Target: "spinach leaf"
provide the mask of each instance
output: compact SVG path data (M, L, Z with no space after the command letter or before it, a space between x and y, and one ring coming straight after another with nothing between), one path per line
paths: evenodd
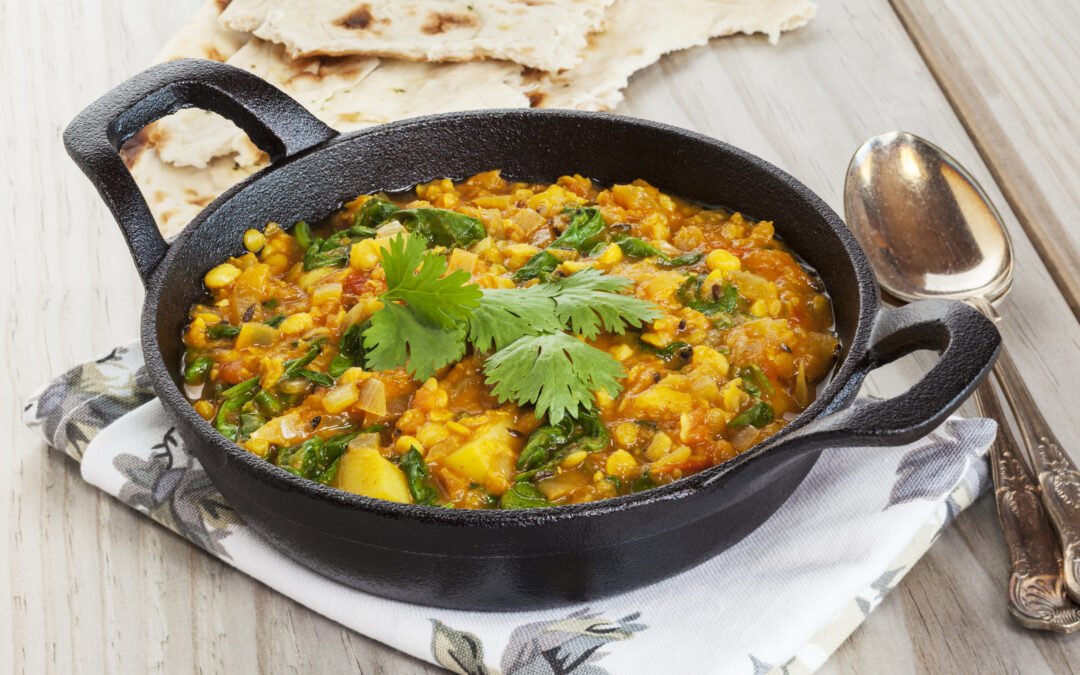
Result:
M258 377L254 377L223 392L222 396L226 399L220 406L215 422L215 428L229 440L236 441L240 433L240 426L230 421L232 414L239 412L241 408L255 397L258 383Z
M527 261L525 265L518 269L513 276L513 280L517 283L522 283L538 277L542 281L546 281L550 275L557 267L559 263L558 259L552 254L546 250L539 252Z
M293 235L302 249L309 249L314 240L310 227L305 221L298 221L293 228Z
M333 266L338 267L343 266L349 262L349 248L342 246L323 252L322 248L323 242L317 238L306 250L303 260L303 270L308 271L323 267L328 267Z
M230 325L226 322L222 322L209 327L207 330L207 337L211 339L232 339L238 336L240 332L240 327Z
M774 409L768 403L760 402L734 416L726 425L730 427L741 426L748 426L763 427L773 421L775 414Z
M688 253L673 257L665 253L657 247L639 238L623 235L619 235L615 240L624 254L629 257L636 258L660 257L659 267L670 268L692 265L700 261L704 254L700 253Z
M286 314L278 314L273 317L265 321L264 323L274 328L278 328L282 322L286 319Z
M363 344L363 332L370 323L370 319L366 321L350 325L339 339L338 346L339 353L335 355L327 369L328 374L334 378L340 377L349 368L355 365L363 365L366 354Z
M399 465L406 476L409 490L416 504L427 505L434 505L439 497L437 489L429 483L431 476L427 465L417 448L413 447L399 458Z
M373 229L384 222L392 218L394 214L400 211L399 207L386 200L378 198L371 198L363 204L359 210L354 214L354 227Z
M325 387L334 387L334 378L325 373L304 369L300 369L297 374L302 377L306 378L310 381Z
M538 473L553 467L571 452L579 448L589 452L601 449L609 443L610 433L594 412L584 412L575 420L566 417L562 419L558 425L545 425L532 433L526 443L518 460L517 467L522 472L515 476L515 481L521 482L530 480Z
M263 390L256 394L253 400L257 408L265 415L269 417L275 416L281 413L284 408L283 402L271 392Z
M504 509L516 509L553 506L553 505L533 484L520 482L514 484L508 491L503 494L500 500L500 506Z
M204 382L214 363L213 359L209 357L199 357L188 364L185 370L185 381L190 385L196 385Z
M244 438L250 437L252 433L265 423L265 419L257 413L253 412L241 412L240 416L239 431L239 435Z
M686 281L680 286L676 294L677 299L685 306L710 316L719 313L731 314L738 309L739 298L737 288L730 284L726 284L713 286L710 297L706 298L702 296L703 279L696 275L690 275Z
M742 375L751 377L760 389L766 392L767 395L772 396L775 392L774 387L759 365L752 364L742 370Z
M639 339L638 345L641 350L656 355L666 362L671 369L678 370L690 362L693 354L693 348L687 343L680 341L676 341L669 344L662 348L657 347Z
M572 209L573 214L565 231L549 245L549 248L567 248L574 249L582 253L587 253L598 244L604 241L607 228L607 224L599 209L594 207Z
M634 481L631 488L633 492L638 492L656 487L656 484L651 477L649 473L645 472L639 478Z
M300 371L313 361L319 354L321 350L321 341L311 347L307 353L302 357L284 362L284 369L280 379L287 379L299 375Z
M393 214L410 232L423 237L432 244L445 246L449 248L457 247L464 248L486 236L486 230L482 222L474 217L448 210L431 208L418 208L398 211Z

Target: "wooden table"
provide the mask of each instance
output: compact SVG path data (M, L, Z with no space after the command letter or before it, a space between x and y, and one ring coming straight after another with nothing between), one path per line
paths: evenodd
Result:
M327 672L432 672L434 668L337 626L230 568L81 481L76 464L44 448L20 423L21 402L35 387L68 367L134 336L142 291L121 239L100 200L63 152L59 134L82 106L146 65L167 36L195 9L199 0L57 2L5 3L0 10L3 156L0 202L5 219L3 285L6 328L0 336L6 363L0 369L4 443L0 514L7 549L0 562L0 671L7 672ZM864 137L899 127L929 137L952 152L978 176L1006 219L1017 248L1017 284L1000 308L1007 319L1001 329L1036 397L1067 448L1080 448L1080 420L1073 408L1080 395L1080 326L1071 310L1080 307L1080 231L1072 221L1080 205L1080 52L1075 48L1080 12L1073 0L824 0L810 27L785 36L777 49L759 38L733 37L669 57L633 78L622 112L693 128L762 155L800 178L839 210L845 163ZM1008 617L1003 596L1007 567L992 500L985 497L965 513L829 662L821 672L1067 672L1080 660L1080 639L1024 631ZM928 359L916 355L876 374L868 388L878 394L900 391L925 369Z

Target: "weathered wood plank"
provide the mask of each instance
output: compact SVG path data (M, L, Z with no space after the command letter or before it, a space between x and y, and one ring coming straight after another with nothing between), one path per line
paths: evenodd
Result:
M1032 0L1025 2L962 0L939 2L931 0L891 0L898 13L1017 216L1073 310L1080 317L1080 230L1074 223L1080 204L1080 166L1076 161L1076 149L1080 144L1080 52L1074 43L1080 27L1080 6L1067 0Z

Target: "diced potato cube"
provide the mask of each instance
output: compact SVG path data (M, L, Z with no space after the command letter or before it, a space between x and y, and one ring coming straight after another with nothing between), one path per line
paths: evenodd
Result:
M333 483L334 487L349 492L379 499L403 503L413 503L405 474L396 466L381 455L377 448L354 449L350 449L341 458L339 467Z
M661 431L655 434L645 452L646 457L651 461L655 462L666 454L672 448L673 443L670 437L665 432Z
M710 270L723 272L734 271L741 269L741 262L739 258L725 249L718 249L709 253L705 259L706 264Z
M454 248L451 254L448 263L448 269L451 271L461 269L472 274L478 262L478 258L477 254L458 248Z
M248 322L242 325L239 333L236 338L235 347L241 349L255 345L266 346L273 344L278 335L278 330L264 323Z
M500 495L509 489L511 480L515 472L516 455L524 441L509 433L510 415L498 415L495 421L478 429L474 438L441 461L448 468L484 486L490 494Z
M638 425L630 422L624 422L615 426L614 431L614 437L617 444L625 448L630 447L636 443L638 438L639 429Z
M338 385L324 394L322 400L323 406L328 413L335 414L343 411L356 402L359 398L359 389L356 382Z
M607 459L605 466L606 473L623 479L627 478L631 471L637 467L638 463L630 453L625 450L620 449L611 454Z

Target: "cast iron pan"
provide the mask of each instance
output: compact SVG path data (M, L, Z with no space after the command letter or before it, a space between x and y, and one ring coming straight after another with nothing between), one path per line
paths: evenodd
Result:
M458 113L402 121L347 135L336 134L278 89L241 70L210 61L182 60L157 66L138 75L89 106L67 128L64 138L68 151L97 188L118 221L146 287L141 334L147 368L157 394L186 443L233 508L284 553L328 577L375 594L431 606L485 610L525 609L582 601L644 585L693 566L728 548L766 520L796 489L825 447L890 445L914 441L936 426L966 398L991 366L1001 342L995 327L974 310L956 302L930 301L884 310L867 260L839 217L801 183L759 158L715 140L670 126L612 115L558 110L501 110ZM346 493L295 477L237 447L196 414L180 391L181 332L189 306L204 295L203 273L230 255L242 253L242 234L247 228L321 218L359 194L407 188L438 177L461 178L494 168L518 179L550 180L574 172L607 184L640 178L682 197L774 220L777 232L819 272L833 300L843 352L834 376L815 403L780 433L731 461L664 487L595 503L513 511L466 511L398 504ZM224 194L196 217L170 246L161 238L144 200L118 154L119 146L149 122L191 105L217 112L236 122L271 157L272 165ZM848 408L868 371L921 348L938 350L942 357L923 379L899 397Z

